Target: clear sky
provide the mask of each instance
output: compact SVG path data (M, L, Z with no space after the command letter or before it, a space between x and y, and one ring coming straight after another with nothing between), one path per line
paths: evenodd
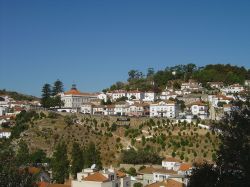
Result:
M58 78L64 82L67 91L74 81L80 91L99 91L117 81L126 80L128 70L137 69L144 71L150 66L157 70L169 66L180 64L194 63L201 66L211 63L229 63L250 68L250 0L199 0L195 1L189 0L98 0L29 0L0 0L0 89L7 89L40 96L41 88L44 83L52 83Z

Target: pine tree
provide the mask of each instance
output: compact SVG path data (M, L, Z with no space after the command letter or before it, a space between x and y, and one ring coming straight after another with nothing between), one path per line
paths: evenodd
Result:
M84 154L85 156L84 165L85 167L89 167L93 164L96 164L96 168L101 170L102 166L101 160L100 153L96 148L94 143L92 141L88 146Z
M56 183L63 184L68 177L69 175L69 163L67 155L67 150L66 145L63 141L62 143L59 143L56 148L54 154L53 152L52 165L52 171L53 179Z
M84 164L83 155L83 149L82 151L78 143L75 142L73 145L71 153L71 175L72 173L74 180L76 177L78 172L80 172L83 168Z
M53 96L58 95L56 94L60 93L64 91L63 84L58 78L54 83L52 93Z
M45 83L42 89L42 98L41 103L43 107L48 108L51 106L51 97L50 99L51 93L51 85L46 83L46 85Z

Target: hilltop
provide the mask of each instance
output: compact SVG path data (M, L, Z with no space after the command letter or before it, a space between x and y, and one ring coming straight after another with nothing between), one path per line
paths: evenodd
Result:
M14 99L14 100L21 101L27 100L28 101L38 100L40 99L34 96L21 93L14 91L10 91L3 89L1 90L0 91L0 95L6 95Z
M163 90L168 86L176 89L180 89L181 82L186 82L190 79L197 80L195 81L202 83L203 87L208 87L208 82L222 82L226 85L238 83L243 84L246 79L250 79L250 69L244 68L246 67L233 66L229 64L209 64L204 67L199 67L194 64L189 64L185 65L178 65L171 67L167 67L162 70L156 71L155 72L153 68L149 68L145 74L138 70L130 70L128 73L128 77L127 82L117 82L108 88L102 91L110 91L122 89L127 90L135 90L137 89L141 91L145 91L154 90L155 92L159 92Z

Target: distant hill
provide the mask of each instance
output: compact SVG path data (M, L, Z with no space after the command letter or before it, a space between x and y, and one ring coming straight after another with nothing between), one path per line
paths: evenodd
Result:
M152 90L158 92L162 90L167 86L172 86L178 89L182 81L188 81L190 78L202 83L205 87L208 82L223 82L226 84L232 84L236 83L243 84L246 79L250 79L250 69L246 69L245 67L234 66L229 64L210 64L203 67L199 67L194 64L189 64L185 65L178 65L171 67L166 67L164 70L160 70L155 72L153 68L148 68L146 74L138 70L130 70L128 73L128 77L127 82L117 82L108 88L103 91L110 91L118 89L133 90L137 89L141 91L145 91Z
M4 89L3 89L1 90L0 91L0 95L7 95L15 100L21 101L26 100L31 101L35 100L39 100L40 99L34 96L24 94L13 91L8 91Z

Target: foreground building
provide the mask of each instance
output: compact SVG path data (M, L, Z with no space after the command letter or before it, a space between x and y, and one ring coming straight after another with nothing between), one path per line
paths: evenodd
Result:
M77 180L72 180L72 182L71 186L74 187L130 187L131 185L131 180L129 176L128 176L124 173L120 171L116 171L113 169L105 169L101 171L97 171L94 169L84 169L82 172L78 173L77 174Z

